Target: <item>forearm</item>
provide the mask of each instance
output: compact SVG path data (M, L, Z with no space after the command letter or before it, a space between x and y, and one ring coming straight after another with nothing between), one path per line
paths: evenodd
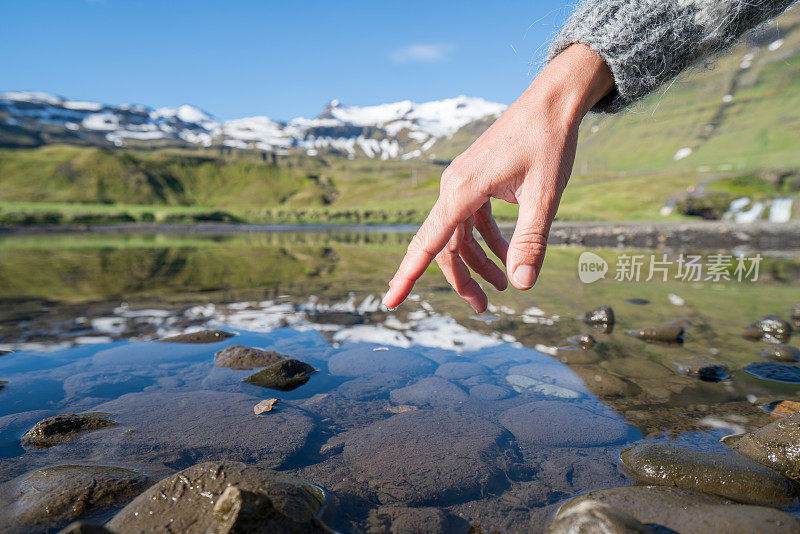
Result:
M613 73L616 88L593 108L598 111L614 112L643 97L665 82L673 78L694 62L726 47L748 30L777 16L797 0L586 0L572 16L550 47L550 60L574 43L583 43L599 54Z

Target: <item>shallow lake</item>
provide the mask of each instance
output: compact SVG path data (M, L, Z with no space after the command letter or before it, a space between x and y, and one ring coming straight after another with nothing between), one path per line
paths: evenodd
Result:
M768 314L788 319L799 300L800 260L764 257L756 280L737 280L735 255L721 276L681 277L678 251L654 252L667 268L648 279L652 251L593 249L609 266L605 278L587 284L578 280L580 247L552 247L535 290L497 292L485 283L491 309L477 316L451 290L435 267L430 268L408 301L391 314L379 302L410 235L374 232L264 233L217 235L54 235L0 237L0 350L0 380L0 498L13 503L18 482L28 473L51 465L74 464L121 466L146 473L153 482L202 461L228 459L287 471L323 488L329 496L324 521L339 532L387 529L400 508L412 507L434 515L446 531L464 532L473 524L489 531L541 531L564 501L591 490L634 483L619 465L619 451L639 442L662 442L707 452L731 454L718 440L776 420L762 408L775 400L797 400L800 384L765 379L743 370L753 362L769 362L760 354L769 344L741 337L748 325ZM286 392L243 381L259 369L233 369L215 364L215 353L233 344L274 350L318 369L305 384ZM77 435L74 439L43 450L21 445L20 436L45 417L90 411L109 413L119 425ZM682 343L647 343L627 331L675 324L684 330ZM236 335L213 343L158 343L157 339L198 330L223 330ZM615 323L610 331L580 321L582 314L603 304L614 309ZM619 270L634 255L644 261L639 281ZM266 398L280 399L272 411L256 417L252 407ZM584 333L598 344L584 349L573 341ZM700 263L715 264L714 251L699 251ZM718 372L697 375L700 369L714 367Z

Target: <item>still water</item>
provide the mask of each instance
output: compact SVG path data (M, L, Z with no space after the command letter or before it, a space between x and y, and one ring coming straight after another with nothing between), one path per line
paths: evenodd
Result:
M392 314L380 307L380 299L410 237L404 233L330 232L227 235L128 235L7 237L0 240L0 350L0 380L0 496L13 503L19 481L36 469L68 463L127 467L147 474L152 482L202 461L228 459L287 471L323 488L330 498L324 521L338 532L381 530L406 506L434 514L436 529L461 532L476 524L488 531L541 531L566 499L594 489L633 484L618 464L620 450L638 442L660 442L729 455L718 439L774 421L762 407L775 400L797 400L798 385L763 379L742 370L752 362L764 362L765 343L742 338L745 327L766 314L788 318L799 299L800 260L765 258L757 280L680 281L671 270L667 280L614 281L614 267L629 250L593 250L612 266L604 279L586 285L577 278L581 248L551 247L536 290L497 292L485 283L491 309L477 316L454 294L434 266L419 283L410 299ZM242 381L257 371L216 366L214 354L232 344L274 350L318 368L307 383L288 392L269 389ZM22 446L20 436L45 417L87 411L109 413L120 424L80 435L46 450ZM628 330L679 324L685 331L683 343L646 343L627 334ZM154 339L209 328L237 334L213 343L158 343ZM608 333L580 321L581 314L602 304L613 308L617 322ZM252 407L268 397L280 399L274 410L256 417ZM597 346L585 349L572 342L583 333L593 336ZM721 365L721 374L701 381L696 370ZM95 519L104 520L115 513L114 506Z

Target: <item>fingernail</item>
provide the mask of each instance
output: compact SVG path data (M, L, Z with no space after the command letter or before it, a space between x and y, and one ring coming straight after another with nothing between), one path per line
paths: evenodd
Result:
M532 265L521 265L516 268L513 277L516 284L527 289L533 286L537 277L537 273L535 269Z

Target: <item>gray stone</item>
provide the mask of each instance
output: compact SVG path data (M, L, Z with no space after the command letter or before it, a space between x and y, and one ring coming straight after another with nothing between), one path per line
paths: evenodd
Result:
M423 507L413 508L402 506L382 506L370 511L366 533L371 534L381 534L385 533L398 534L437 534L446 532L448 528L448 518L442 510L430 507Z
M23 478L19 485L19 490L15 498L11 520L12 524L30 530L53 530L64 526L76 519L83 517L96 517L111 508L130 500L147 486L148 480L144 474L124 468L86 465L62 465L39 470Z
M707 534L711 532L722 532L733 534L748 534L755 532L762 534L800 532L800 522L790 515L773 508L751 505L735 504L718 497L665 486L626 486L598 490L570 500L561 507L557 519L570 515L572 509L584 502L591 501L600 503L625 512L640 522L653 527L663 527L682 534Z
M259 349L242 345L232 345L215 353L215 363L217 366L226 367L239 370L248 370L259 367L267 367L275 364L289 357L278 352Z
M47 448L75 438L77 434L109 427L119 424L111 418L112 414L101 412L90 412L79 414L69 414L53 416L38 422L22 436L21 441L24 445L29 445L35 448Z
M331 532L317 517L324 502L324 494L321 489L289 475L260 467L233 462L208 462L191 467L162 480L135 499L109 521L106 527L118 534L166 532L256 533L261 532L311 533L327 533Z
M86 434L74 445L87 455L91 450L100 457L163 463L175 468L187 467L199 461L222 459L250 462L257 461L268 467L278 467L303 447L314 427L312 419L302 410L287 406L273 412L267 417L254 417L253 407L263 399L238 393L206 391L186 392L154 392L126 394L115 400L99 405L96 409L114 412L121 426L104 432L102 436L95 437L95 433Z
M511 393L508 389L492 384L479 384L470 388L469 393L471 399L482 401L495 401L504 399L510 397Z
M432 373L436 366L433 361L409 350L390 346L389 350L373 351L374 345L360 344L345 349L331 356L328 363L329 371L332 375L357 377L380 373L386 373L404 376L411 376Z
M429 376L411 385L392 391L390 395L391 401L397 404L409 404L417 406L429 405L436 406L453 405L467 400L467 395L461 388L442 378L437 376Z
M684 328L674 325L667 326L658 326L645 328L637 330L630 330L628 334L643 341L661 343L683 343Z
M223 341L237 335L232 333L220 330L204 330L202 331L192 332L168 337L156 340L160 342L183 343L215 343Z
M375 373L377 374L354 378L344 383L339 386L338 391L345 397L352 400L372 400L388 396L391 390L395 389L406 383L406 379L398 375L386 373Z
M546 532L548 534L655 534L654 530L631 516L619 510L598 502L587 500L576 505L559 515L558 519L549 526Z
M594 413L586 409L568 402L550 401L536 401L509 409L501 414L499 420L522 444L534 445L588 447L622 442L628 436L628 427L622 420L613 418L606 415Z
M782 362L797 362L800 358L800 350L789 345L783 344L769 344L761 351L761 355L769 359Z
M733 448L739 453L780 472L786 476L800 482L800 427L800 413L795 413L772 423L743 436L733 444Z
M503 487L507 480L504 470L508 467L507 435L502 428L482 418L467 414L443 411L417 410L399 414L346 434L343 457L354 479L358 481L350 491L385 504L400 503L418 505L474 497Z
M488 368L480 364L472 362L447 362L440 365L436 370L435 374L449 380L456 380L469 378L474 376L487 374L489 370Z
M698 452L662 444L641 444L624 450L620 455L620 459L635 477L650 484L665 485L716 495L747 504L774 505L788 505L795 500L791 483L779 473L750 459Z

